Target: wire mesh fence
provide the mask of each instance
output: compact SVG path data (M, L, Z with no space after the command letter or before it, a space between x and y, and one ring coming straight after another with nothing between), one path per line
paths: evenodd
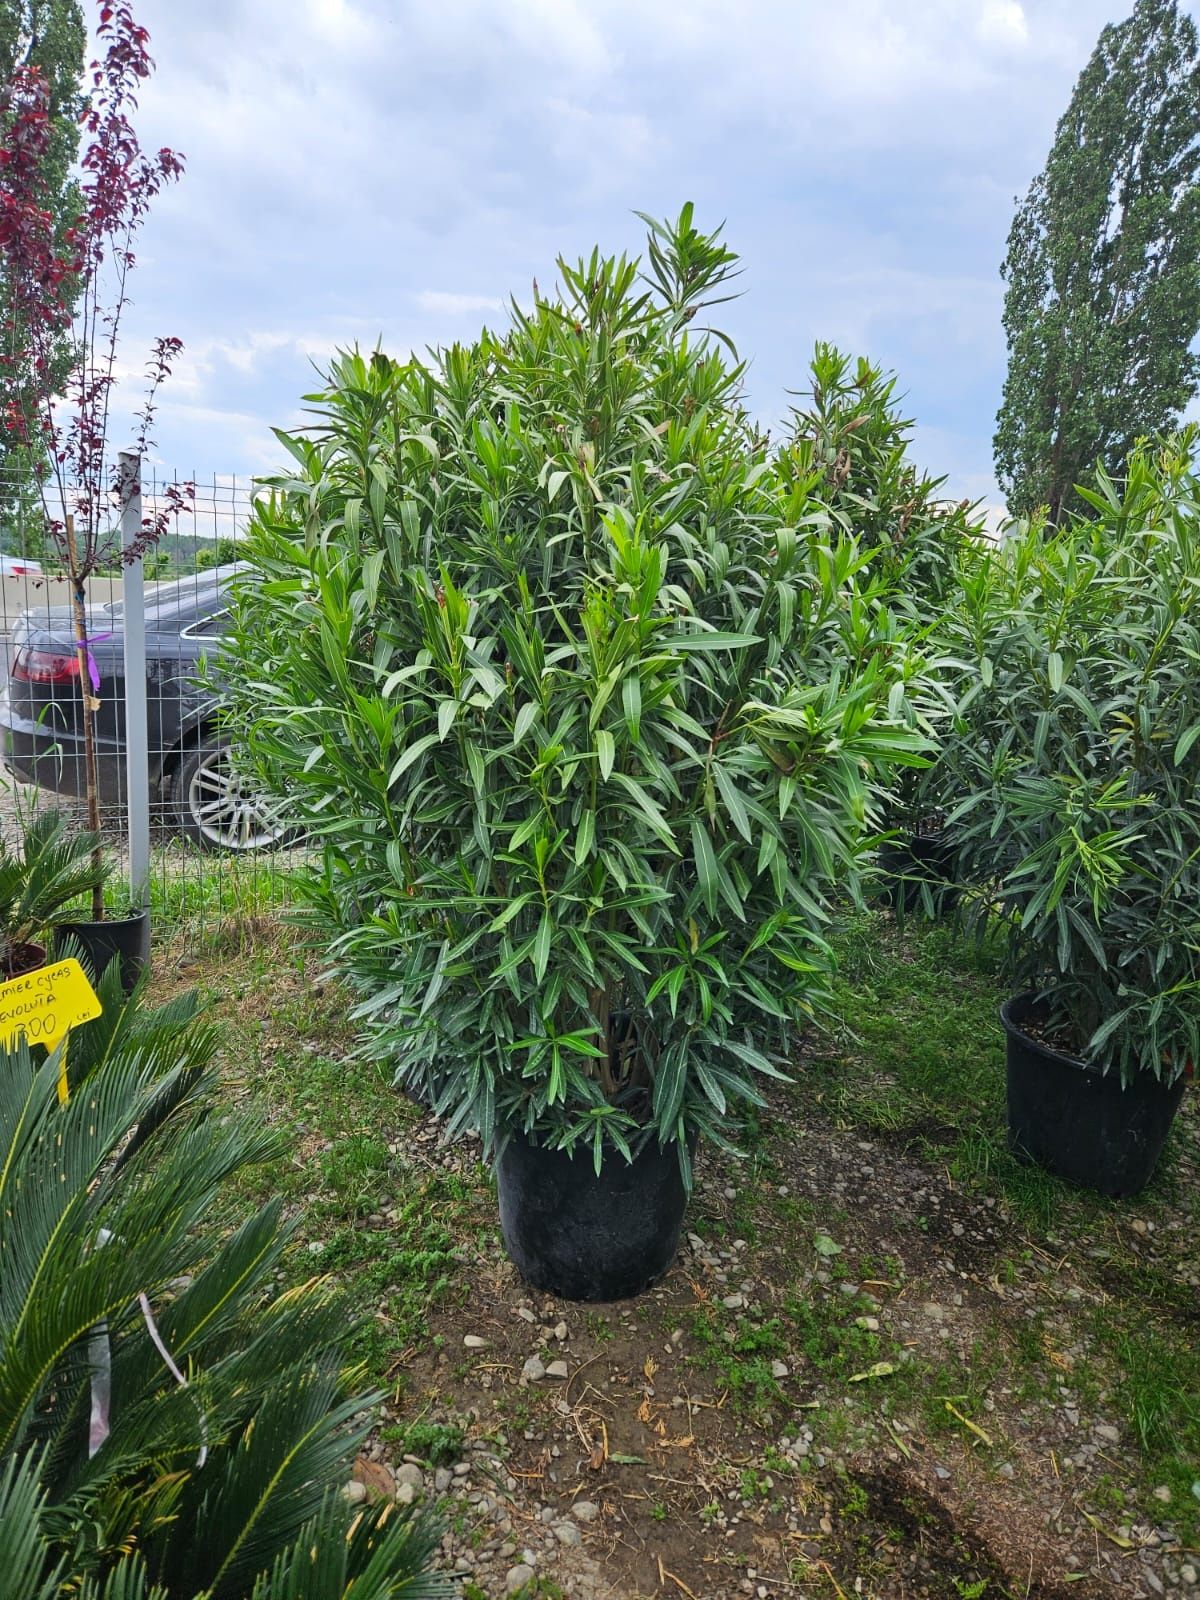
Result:
M130 803L150 818L150 904L160 931L185 924L201 935L210 924L285 904L302 847L280 813L243 775L229 730L223 725L220 641L229 616L229 588L254 493L253 481L228 474L195 480L190 506L144 559L145 704L149 777L146 793L130 795L126 749L125 574L118 564L86 582L89 684L82 681L62 553L45 531L45 516L36 487L20 464L0 462L0 725L4 770L0 777L0 829L11 839L25 817L50 805L86 825L82 697L93 688L102 833L122 872L126 869ZM143 508L154 510L175 476L142 469ZM129 626L137 627L137 607L131 605Z

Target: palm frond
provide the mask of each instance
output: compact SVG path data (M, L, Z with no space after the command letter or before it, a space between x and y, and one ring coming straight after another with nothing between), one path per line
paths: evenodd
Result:
M66 1589L83 1600L235 1600L364 1597L437 1596L450 1591L424 1571L437 1534L420 1513L353 1513L341 1495L373 1398L353 1392L357 1376L345 1360L346 1312L327 1281L318 1278L280 1293L275 1280L288 1235L274 1201L228 1231L227 1183L241 1167L279 1153L272 1130L215 1115L209 1068L217 1041L191 996L156 1011L144 1007L142 989L127 1003L111 974L100 980L105 1013L71 1035L73 1091L65 1107L56 1095L61 1049L47 1057L23 1043L0 1054L0 1562L15 1600L56 1600Z
M20 851L15 853L0 844L0 927L11 944L27 942L66 918L73 903L107 882L112 866L101 857L99 835L75 829L56 811L39 812L24 829Z
M45 1497L38 1478L34 1456L8 1456L0 1472L0 1570L4 1575L4 1590L7 1600L56 1600L64 1563L52 1559L48 1542L42 1530L40 1519Z

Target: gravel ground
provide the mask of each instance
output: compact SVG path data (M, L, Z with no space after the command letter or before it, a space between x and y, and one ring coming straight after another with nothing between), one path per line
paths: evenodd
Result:
M853 1593L889 1600L954 1600L966 1593L1048 1600L1152 1600L1153 1595L1198 1594L1195 1555L1182 1548L1165 1502L1160 1522L1091 1511L1097 1487L1132 1448L1119 1393L1074 1386L1088 1353L1075 1331L1077 1311L1106 1296L1085 1268L1023 1240L1001 1202L963 1192L945 1174L883 1142L857 1139L831 1126L811 1125L771 1136L768 1184L707 1153L679 1260L663 1284L636 1302L588 1308L530 1294L493 1237L465 1242L461 1253L470 1293L436 1319L433 1344L412 1357L419 1411L460 1425L469 1440L461 1462L431 1471L414 1456L390 1462L378 1438L369 1456L385 1492L445 1501L452 1522L442 1552L471 1597L507 1595L542 1577L570 1596L692 1595L711 1600ZM990 1364L987 1356L1033 1321L1061 1378L1055 1393L1032 1403L1014 1363ZM802 1340L775 1342L785 1300L800 1295L819 1326L858 1328L852 1372ZM910 1381L894 1405L890 1391L907 1369L924 1385L941 1373L980 1373L980 1405L952 1392L945 1431L931 1432ZM777 1390L764 1408L738 1405L735 1362L714 1364L702 1322L746 1364L761 1339ZM429 1124L419 1138L432 1160L468 1167L472 1149L441 1150ZM758 1216L757 1243L735 1236L750 1199ZM350 1494L375 1491L365 1464Z

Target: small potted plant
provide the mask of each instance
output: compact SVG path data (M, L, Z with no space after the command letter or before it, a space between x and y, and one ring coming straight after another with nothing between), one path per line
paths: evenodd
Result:
M892 791L886 817L893 829L881 842L877 857L884 895L898 915L907 916L919 912L931 920L953 910L959 900L954 832L946 827L945 809L923 798L911 772L904 772Z
M115 956L132 979L149 958L149 912L140 906L124 917L107 916L103 898L95 721L104 689L89 639L88 582L96 573L138 560L154 545L194 492L191 485L167 485L130 544L121 544L120 515L137 483L116 476L108 451L108 430L117 375L120 326L127 306L135 237L158 190L182 174L182 158L167 147L147 155L130 121L141 85L152 71L148 35L126 6L101 3L95 32L104 54L91 64L78 109L83 146L79 159L78 214L68 228L57 228L52 200L54 126L50 86L41 67L24 58L0 87L7 114L0 135L0 251L7 307L5 369L13 391L1 421L11 443L34 455L48 539L61 558L71 590L88 827L95 838L97 870L90 920L76 922L70 931L99 971ZM177 337L155 340L148 365L148 388L136 421L134 451L140 461L148 445L160 386L183 347ZM130 804L148 804L147 798L130 796Z
M859 582L865 558L811 493L794 493L740 405L740 369L695 319L722 292L735 258L693 226L690 205L673 225L651 223L645 286L637 262L595 254L575 265L560 260L561 294L514 312L511 331L437 354L430 366L349 355L334 365L314 432L284 439L298 466L259 507L242 554L268 581L244 585L230 645L238 729L326 850L308 891L337 969L359 988L371 1051L397 1061L401 1081L426 1093L450 1130L477 1127L496 1162L502 1232L513 1260L531 1283L574 1299L612 1299L637 1293L666 1271L675 1253L698 1137L726 1144L788 1058L795 1024L823 1008L831 958L823 935L835 893L855 893L879 775L924 748L902 705L910 658L902 638L881 643L879 608Z
M1009 1139L1014 1150L1108 1195L1136 1195L1152 1174L1191 1069L1200 1056L1200 684L1196 671L1200 601L1200 533L1190 461L1198 434L1190 429L1167 445L1135 451L1120 482L1100 473L1094 486L1079 489L1094 514L1047 535L1039 526L1020 533L989 557L987 580L965 590L957 623L964 658L973 640L981 651L979 679L943 757L961 799L951 814L966 875L984 891L969 902L973 917L1004 930L1018 994L1001 1009L1007 1040Z
M16 851L0 840L0 982L18 977L45 964L47 957L43 936L70 925L80 899L103 887L108 875L108 864L96 850L96 837L68 826L58 812L38 812L21 830L20 846Z

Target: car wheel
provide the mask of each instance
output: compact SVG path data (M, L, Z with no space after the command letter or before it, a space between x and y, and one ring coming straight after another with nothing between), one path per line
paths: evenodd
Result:
M178 823L182 832L203 848L215 851L242 852L275 848L285 840L290 830L276 802L263 795L256 785L236 768L230 745L215 735L203 736L197 746L185 751L175 774L173 791Z

